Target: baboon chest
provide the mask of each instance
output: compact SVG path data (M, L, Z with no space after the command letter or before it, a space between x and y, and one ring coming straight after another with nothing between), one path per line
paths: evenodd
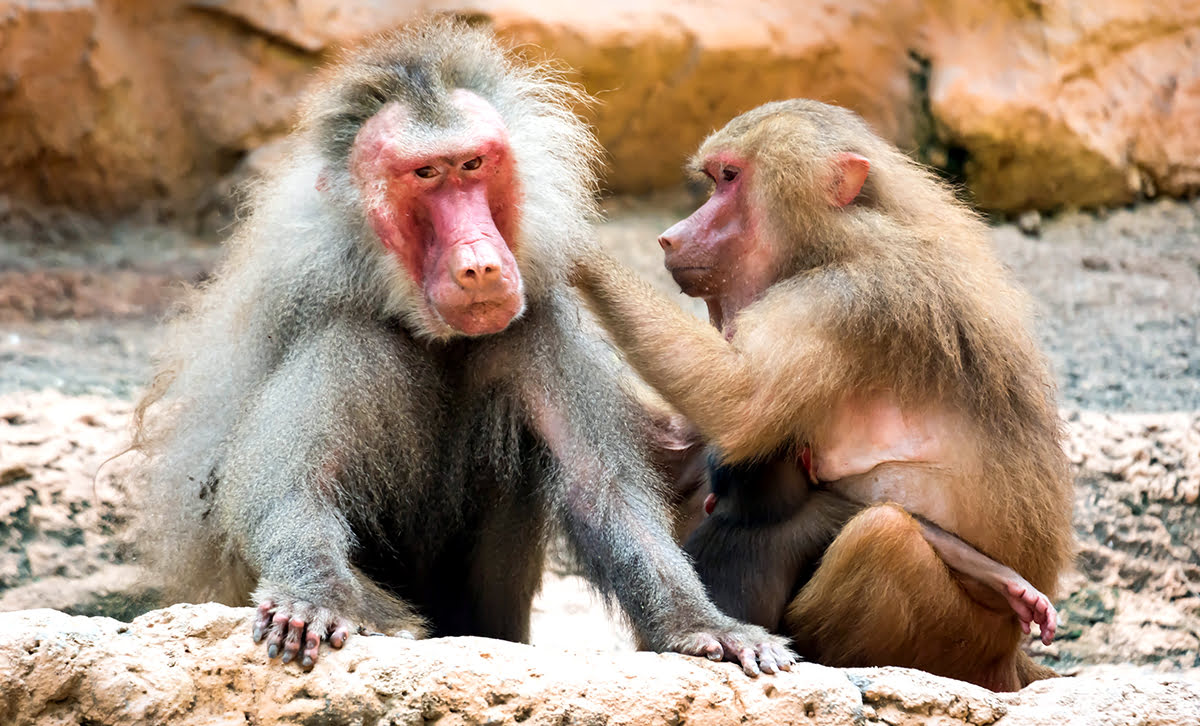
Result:
M549 456L543 443L534 435L514 397L501 390L475 391L464 385L441 402L441 416L432 417L425 423L438 429L428 432L436 444L421 452L419 459L400 463L392 473L387 506L364 513L356 523L356 562L375 580L416 601L446 597L445 591L482 556L494 559L510 555L501 552L481 552L484 535L503 528L541 531L547 507ZM527 554L515 550L510 554L518 562Z

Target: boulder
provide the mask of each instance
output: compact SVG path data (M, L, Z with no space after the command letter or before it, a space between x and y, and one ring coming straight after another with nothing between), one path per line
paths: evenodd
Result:
M73 616L46 609L0 614L0 722L8 724L293 724L674 724L946 724L1058 726L1088 714L1089 723L1196 724L1200 708L1200 683L1177 676L1130 674L1051 679L1011 694L996 694L969 684L898 668L841 670L805 663L784 674L749 679L734 665L670 654L563 651L478 638L446 638L418 642L386 637L352 636L340 652L327 652L310 672L267 659L264 646L252 644L248 631L252 610L209 605L180 605L148 613L128 624L106 618Z
M705 135L738 113L771 99L806 96L846 105L862 113L882 134L969 185L979 206L1002 211L1114 204L1159 194L1188 195L1200 187L1200 54L1200 0L1160 3L1072 0L937 2L862 0L795 3L778 0L564 3L547 0L426 0L408 3L266 0L83 0L67 4L0 0L0 186L19 203L63 204L102 214L126 211L155 199L194 212L251 151L286 132L309 71L334 47L403 22L422 10L450 11L493 27L534 57L552 56L577 69L575 77L599 102L584 111L610 155L609 188L632 193L679 184L682 161Z
M926 28L929 71L928 101L937 143L957 157L954 171L961 173L980 207L999 210L1050 209L1064 205L1085 206L1110 205L1163 194L1182 196L1200 189L1200 139L1192 132L1200 118L1200 1L1130 2L1123 0L1040 0L1033 2L985 2L945 3L946 11L934 11Z
M0 187L15 201L67 206L95 213L127 212L150 200L188 208L221 176L230 172L243 155L287 130L299 95L316 60L224 16L214 17L181 0L82 0L68 3L0 2Z

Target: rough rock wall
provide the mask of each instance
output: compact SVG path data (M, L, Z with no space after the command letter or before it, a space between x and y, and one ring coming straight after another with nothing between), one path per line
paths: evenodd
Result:
M899 668L839 670L806 663L785 674L751 680L730 664L715 664L696 658L645 653L568 652L477 638L450 638L417 642L385 637L352 637L342 651L323 657L310 674L272 661L248 638L250 610L211 605L179 605L150 613L128 624L105 618L74 617L46 609L0 614L0 722L14 726L68 724L436 724L619 725L796 724L1061 726L1065 724L1125 724L1193 726L1200 722L1200 684L1177 675L1119 674L1043 680L1015 694L996 694L972 685Z
M601 103L588 111L610 156L609 186L615 191L639 191L677 184L682 160L709 131L746 109L778 97L809 96L849 106L863 114L881 133L968 184L981 207L1003 210L1120 203L1155 194L1187 195L1200 186L1200 1L1050 0L1023 1L822 0L803 4L781 0L616 0L604 3L564 3L547 0L262 0L0 0L0 186L14 203L53 203L101 213L123 212L155 199L191 211L210 202L219 179L235 170L248 153L284 133L309 72L336 45L397 24L423 9L448 10L494 25L502 35L567 62Z

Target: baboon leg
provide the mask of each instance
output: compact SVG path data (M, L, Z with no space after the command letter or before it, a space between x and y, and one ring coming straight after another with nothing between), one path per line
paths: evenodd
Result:
M515 511L494 515L486 522L478 533L478 548L468 576L468 585L473 605L471 616L474 621L473 634L517 642L529 642L532 601L540 587L544 556L542 537L543 524L530 512L538 506L530 501L524 517Z
M800 655L827 665L843 667L901 665L967 681L1002 692L1020 688L1017 667L1018 644L1021 633L1014 613L988 609L972 599L923 536L919 522L896 504L869 506L850 521L832 543L814 575L789 606L785 622Z

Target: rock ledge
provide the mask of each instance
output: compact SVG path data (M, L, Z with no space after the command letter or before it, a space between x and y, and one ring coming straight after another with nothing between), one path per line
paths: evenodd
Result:
M325 657L311 673L273 663L248 639L250 610L211 605L181 605L148 613L128 624L113 619L77 617L50 610L31 610L0 614L0 722L8 724L369 724L800 724L1113 724L1200 724L1200 684L1175 674L1093 675L1039 682L1016 694L996 694L964 683L897 668L841 670L803 663L790 674L750 680L735 667L676 655L560 651L476 638L458 638L413 642L390 638L353 637L343 651Z

